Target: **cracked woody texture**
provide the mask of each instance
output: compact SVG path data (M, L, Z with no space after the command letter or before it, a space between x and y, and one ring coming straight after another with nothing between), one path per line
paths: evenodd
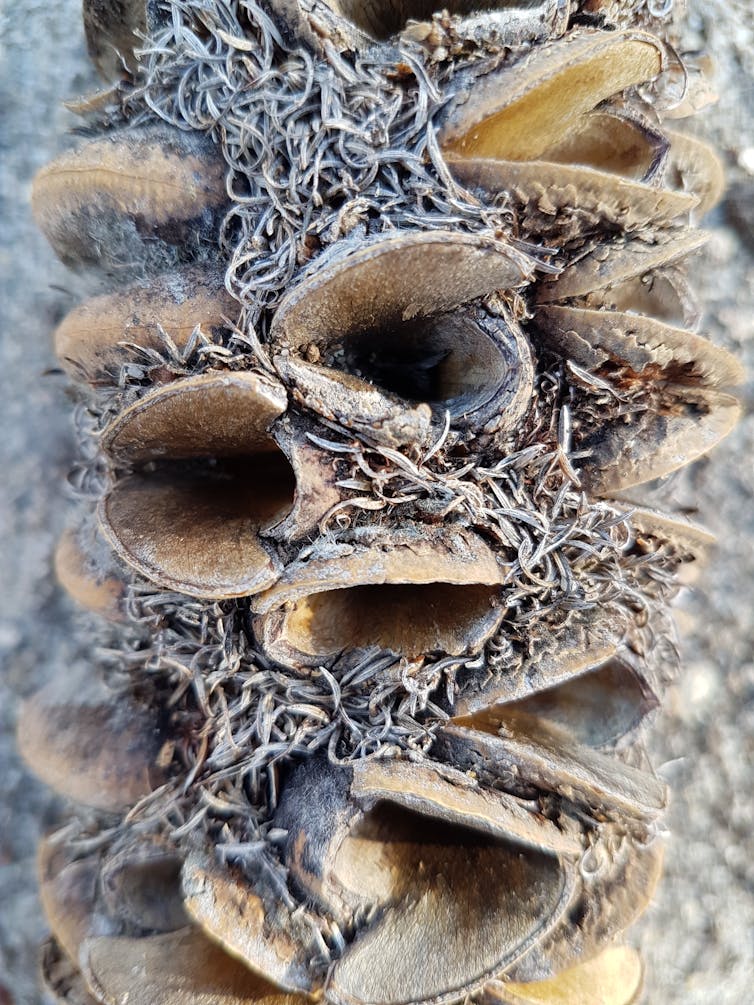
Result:
M65 676L25 704L18 743L35 771L80 807L40 851L40 890L53 935L42 951L42 979L51 1000L76 1005L235 1005L255 1001L380 1005L459 1002L627 1005L641 993L641 960L620 938L650 900L661 869L664 790L648 763L641 736L677 667L669 605L710 544L704 529L652 505L654 484L710 448L737 420L738 363L704 337L685 263L706 237L695 225L722 192L715 152L683 132L682 119L710 100L706 63L677 52L672 9L628 2L461 3L437 13L430 2L306 0L85 3L89 52L112 87L77 104L84 122L80 144L38 174L33 197L36 218L62 260L84 275L92 293L57 329L58 358L78 384L80 520L59 545L56 571L71 595L104 618L85 681Z

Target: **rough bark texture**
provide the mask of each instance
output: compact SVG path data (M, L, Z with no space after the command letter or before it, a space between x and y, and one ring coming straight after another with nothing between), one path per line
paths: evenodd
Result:
M706 302L706 328L716 341L733 349L748 368L747 414L728 440L674 483L672 493L719 535L719 545L695 592L685 598L679 613L683 635L683 672L652 735L653 758L673 790L665 873L655 903L629 937L643 950L647 964L646 1005L739 1005L748 998L754 975L749 933L754 929L754 864L747 844L754 824L754 612L754 418L751 413L754 356L754 160L752 103L754 34L751 0L691 0L687 49L705 48L716 55L720 104L701 118L699 127L723 152L729 171L728 197L707 223L714 236L700 257L695 279ZM38 838L58 817L61 803L23 769L14 748L13 730L19 701L42 685L57 669L86 661L88 624L54 584L51 571L53 546L66 520L65 478L74 452L66 378L55 372L50 332L74 302L75 285L33 226L27 200L34 172L72 142L66 133L76 122L59 103L97 85L87 60L78 0L59 0L54 4L6 0L0 8L0 106L4 111L0 136L0 217L3 222L0 267L2 394L0 398L0 524L2 528L0 662L0 1004L37 1005L36 955L44 930L36 892L34 849Z

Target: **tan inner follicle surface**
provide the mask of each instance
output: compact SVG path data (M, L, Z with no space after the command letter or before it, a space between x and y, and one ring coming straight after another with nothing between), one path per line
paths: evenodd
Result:
M483 541L474 534L456 533L442 538L410 528L365 545L320 546L308 559L291 564L272 588L258 595L251 606L261 615L255 621L255 630L262 645L278 659L311 662L344 649L377 646L413 658L436 652L454 655L477 651L498 625L504 613L500 588L505 573Z
M519 161L546 159L547 151L561 143L582 117L607 98L657 75L662 67L662 55L657 41L629 36L584 36L575 41L566 53L561 45L531 58L523 67L516 66L514 70L495 75L456 110L444 131L443 144L447 151L466 157Z
M584 299L583 306L587 308L607 309L618 312L630 312L649 316L671 325L696 324L697 320L696 302L686 282L675 272L659 272L652 275L632 278L615 284L608 289L595 292Z
M493 602L497 591L487 586L434 583L421 585L389 584L363 585L313 594L300 600L289 615L287 628L289 642L310 655L335 652L355 646L375 646L419 658L428 652L439 651L457 654L467 648L464 636L470 624L485 618L494 620Z
M667 148L667 142L662 143L643 126L627 117L605 112L594 111L583 116L573 124L572 130L546 152L547 160L552 163L587 165L614 174L640 181L650 173L656 162Z

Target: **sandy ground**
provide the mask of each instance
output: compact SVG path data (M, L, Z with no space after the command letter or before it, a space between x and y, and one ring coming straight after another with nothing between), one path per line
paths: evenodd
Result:
M34 884L34 846L61 809L51 794L24 771L14 750L13 729L18 703L55 672L84 658L88 627L54 585L50 570L53 546L66 517L65 477L74 453L65 378L56 373L49 332L74 301L72 282L35 230L27 206L33 173L71 140L65 134L75 120L59 106L62 99L82 93L95 83L86 59L79 19L80 0L0 0L0 171L1 266L0 525L2 532L0 643L0 1004L39 1005L35 984L36 946L45 933ZM654 904L631 935L647 960L645 1003L655 1005L744 1005L754 999L754 422L750 381L745 419L726 442L673 488L679 499L698 508L698 516L719 534L719 548L702 579L703 589L687 596L680 615L685 630L683 674L651 738L655 762L673 787L665 877ZM702 126L722 149L729 169L729 196L708 222L714 236L698 261L698 281L708 301L707 328L714 338L736 350L754 375L754 65L753 1L695 0L690 19L690 46L705 44L718 57L721 101Z

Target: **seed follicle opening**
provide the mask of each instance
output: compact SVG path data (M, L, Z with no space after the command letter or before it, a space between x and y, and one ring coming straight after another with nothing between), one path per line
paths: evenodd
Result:
M477 652L496 629L505 612L501 589L505 572L489 548L478 536L460 529L441 531L409 524L402 531L358 533L350 541L321 543L313 552L288 566L277 584L254 599L255 630L261 645L275 659L308 665L345 651L378 648L412 659L434 654L459 655Z
M280 572L280 560L260 539L260 534L286 517L294 505L296 484L293 469L269 429L287 405L281 386L253 373L234 374L207 374L177 382L150 394L123 412L105 432L105 441L115 469L112 488L100 506L100 521L117 554L154 582L197 596L212 598L242 596L269 587Z
M335 14L348 20L357 28L376 41L384 41L401 32L412 22L423 22L431 20L434 14L443 12L463 18L475 15L489 15L514 7L525 7L530 5L524 0L520 3L512 3L508 0L447 0L443 3L435 0L342 0L324 0Z
M484 585L461 586L444 583L429 584L371 584L313 594L298 601L288 616L287 633L290 644L310 655L374 646L408 656L418 657L434 652L456 655L467 649L476 635L491 626L497 619L496 597L500 590Z
M514 426L530 399L532 378L531 352L524 336L496 293L522 286L531 276L531 262L514 248L466 235L428 232L376 240L348 256L320 267L283 299L271 327L271 342L284 358L302 358L316 380L326 370L334 384L320 407L332 413L349 409L358 386L366 393L377 390L401 406L429 405L435 412L450 412L451 420L483 425L493 412Z

